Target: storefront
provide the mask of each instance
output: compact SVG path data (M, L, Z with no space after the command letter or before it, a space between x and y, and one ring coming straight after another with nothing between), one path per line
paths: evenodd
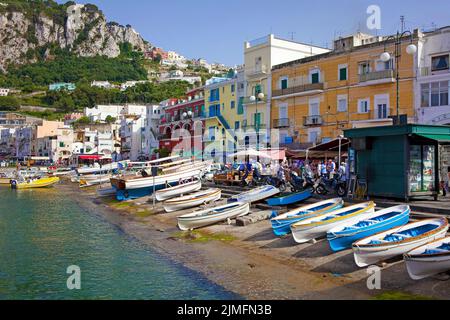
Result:
M450 127L446 126L414 125L405 125L401 126L388 126L345 130L345 137L351 139L351 148L349 152L352 156L351 158L350 173L354 175L358 181L364 181L368 196L398 198L407 200L420 197L433 197L436 201L440 191L441 151L441 146L450 146Z

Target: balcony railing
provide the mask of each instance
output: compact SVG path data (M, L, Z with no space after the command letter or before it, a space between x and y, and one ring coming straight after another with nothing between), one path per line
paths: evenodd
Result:
M250 97L247 97L243 99L243 104L246 105L252 104L256 104L256 101L251 101ZM256 99L258 100L258 104L263 104L267 102L267 98L262 98L264 99Z
M322 125L323 123L323 121L322 116L318 115L313 115L315 116L310 116L304 117L304 125L307 126L313 126Z
M359 82L364 82L380 80L387 79L394 79L394 70L390 69L387 70L377 71L359 75Z
M275 97L287 95L300 93L304 93L309 91L324 90L324 84L322 83L314 83L312 84L308 84L296 86L290 88L274 90L273 93L273 97Z
M283 118L281 119L275 119L273 122L273 127L276 128L285 128L290 127L290 119L288 118Z
M450 71L450 69L434 70L430 67L421 67L420 70L420 76L424 77L426 76L430 76L434 74L449 73Z

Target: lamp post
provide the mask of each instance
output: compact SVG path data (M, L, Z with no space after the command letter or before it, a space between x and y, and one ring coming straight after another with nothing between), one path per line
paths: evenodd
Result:
M395 47L395 52L394 52L396 63L396 111L397 117L396 124L399 124L399 102L400 104L399 97L400 99L399 90L399 83L400 79L399 66L399 61L402 55L401 45L403 37L409 35L410 37L410 44L406 49L407 54L414 55L417 51L417 46L413 42L413 34L409 31L405 31L401 33L399 32L394 36L389 36L384 42L384 51L381 55L380 58L383 62L387 62L391 60L391 54L386 51L387 42L394 39Z
M339 158L338 167L340 167L341 163L342 154L341 150L342 152L342 140L344 137L343 135L339 135L338 137L339 141Z
M257 144L256 148L258 152L259 150L259 145L260 141L259 132L259 123L256 122L258 114L259 116L258 109L258 102L259 100L263 100L265 97L264 93L261 92L256 95L258 96L252 96L250 97L250 101L255 103L256 104L255 121L255 129L257 137ZM259 160L259 156L257 160L258 162ZM256 93L256 88L255 90L255 95Z

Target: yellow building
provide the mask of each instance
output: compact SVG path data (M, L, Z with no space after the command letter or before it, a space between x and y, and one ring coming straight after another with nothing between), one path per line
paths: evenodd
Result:
M205 149L204 154L207 158L211 156L217 158L222 159L226 154L233 153L237 150L238 144L235 138L237 134L241 129L245 118L244 111L242 92L243 86L238 76L231 78L214 78L207 82L205 89L205 109L206 113L205 126L205 137L204 135Z
M392 124L391 116L397 115L396 100L396 67L394 41L384 42L382 37L377 37L361 34L336 40L334 51L278 65L272 69L272 89L271 128L280 130L280 143L289 142L318 144L336 138L343 133L344 129L355 127ZM399 115L407 115L409 122L415 122L414 105L414 87L416 55L408 55L405 50L410 43L410 38L405 38L401 46L402 54L399 63L400 80L399 85L400 100ZM391 54L391 61L383 62L380 57L385 50ZM417 33L413 41L417 46Z

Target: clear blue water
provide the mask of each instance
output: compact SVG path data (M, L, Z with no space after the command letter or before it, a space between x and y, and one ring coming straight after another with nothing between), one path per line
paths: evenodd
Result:
M57 188L37 190L24 190L14 191L7 188L0 188L0 299L177 299L235 299L239 297L212 283L199 274L172 262L123 232L97 215L85 211L69 198L60 193ZM67 290L67 266L76 265L81 268L81 290Z

